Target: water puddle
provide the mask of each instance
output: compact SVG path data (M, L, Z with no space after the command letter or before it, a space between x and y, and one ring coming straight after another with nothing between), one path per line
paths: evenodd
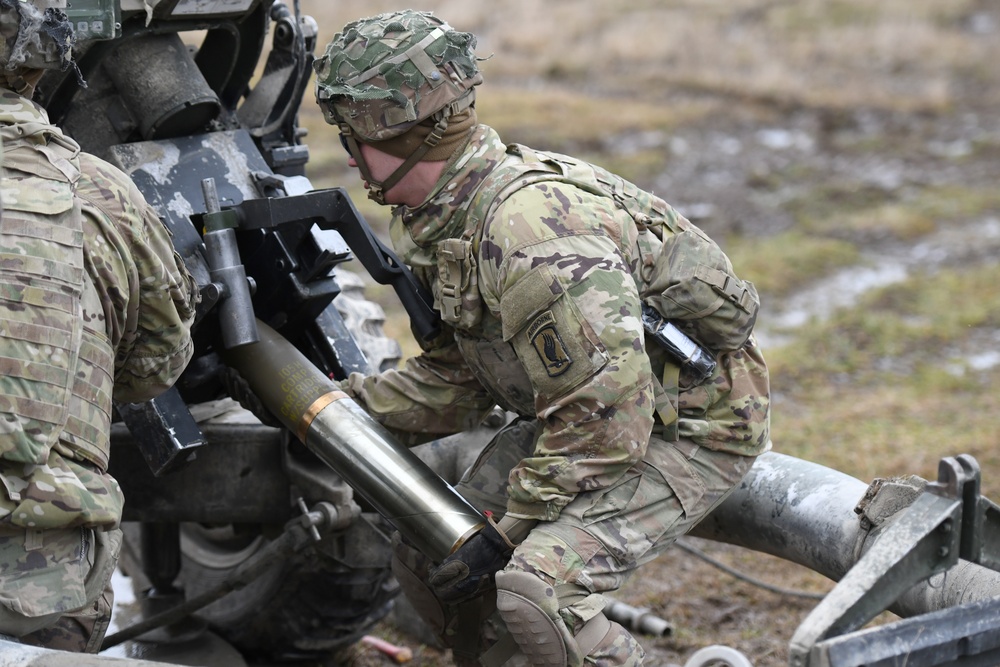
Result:
M773 312L762 314L774 329L780 331L798 328L815 319L824 320L838 309L853 305L861 295L873 289L903 281L909 274L907 264L897 259L885 258L872 259L872 266L858 265L843 269L787 299Z
M965 262L993 261L1000 251L1000 219L988 218L977 223L943 228L909 246L899 246L883 252L864 254L861 263L837 271L778 302L763 302L756 334L764 350L780 347L794 340L795 330L812 321L824 321L839 309L855 305L863 294L871 290L902 282L914 273L931 274L946 264L952 266ZM975 352L960 354L954 367L965 366L972 370L985 370L1000 365L1000 352L981 349Z
M164 642L130 640L101 652L100 655L106 657L139 659L150 662L161 662L173 665L186 665L192 667L247 667L246 661L232 646L213 633L207 631L191 638ZM112 578L112 584L115 595L112 618L107 637L141 619L140 605L133 592L132 581L117 569Z
M111 621L106 636L111 635L139 620L140 614L139 606L134 594L131 579L122 574L120 570L116 570L112 577L112 585L114 592L114 602ZM124 644L102 651L101 655L113 657L131 657L127 652Z

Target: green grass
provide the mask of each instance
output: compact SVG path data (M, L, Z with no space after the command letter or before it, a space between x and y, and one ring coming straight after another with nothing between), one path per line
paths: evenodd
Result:
M929 187L922 190L916 200L916 206L922 207L927 216L937 219L965 219L992 213L1000 213L1000 190L994 181L991 187L979 187L941 186Z
M647 188L657 174L669 173L674 159L697 160L698 155L672 156L667 146L677 130L712 132L785 123L787 111L816 110L816 141L829 157L855 160L892 158L909 167L934 157L922 130L938 119L962 127L957 91L974 89L980 106L970 114L1000 107L1000 42L995 35L970 32L968 18L986 10L981 0L807 0L789 3L736 0L709 3L644 0L604 3L540 3L535 0L510 0L502 5L429 0L423 4L458 28L478 33L486 78L477 106L481 120L495 126L506 140L576 155L606 167ZM1000 267L988 263L915 276L862 297L857 303L795 331L792 343L764 350L772 374L773 406L772 437L776 450L838 469L859 479L914 474L934 480L939 458L968 452L980 461L984 494L1000 500L999 369L975 370L964 355L989 350L1000 321ZM935 173L885 190L851 173L820 171L814 161L791 162L750 176L747 182L756 193L766 193L789 224L780 233L729 235L719 238L740 275L754 281L765 302L779 301L803 286L864 260L875 241L905 246L1000 214L1000 189L985 176L945 187ZM667 597L644 590L641 576L631 582L634 603L654 605L675 624L673 643L686 654L705 644L723 642L716 609L699 603L714 596L730 603L728 578L713 576L706 589ZM300 116L313 157L308 172L316 187L344 186L378 234L384 237L389 211L367 201L356 171L348 169L334 129L324 124L308 91ZM320 49L347 20L412 5L408 0L302 0L302 9L320 21ZM387 310L386 333L400 342L406 356L418 350L391 289L371 284L367 294ZM972 139L967 152L945 160L946 168L1000 161L1000 138L988 133ZM866 109L889 121L912 122L913 131L867 132L860 124ZM424 647L415 664L452 664ZM638 134L655 137L650 144L623 151L622 146ZM767 654L756 665L788 664L783 655ZM740 569L753 571L760 555L747 553ZM692 631L701 616L714 620L706 630ZM757 628L743 630L743 639L754 640ZM365 665L385 660L374 654Z
M425 4L458 28L478 32L487 80L477 105L481 119L496 127L507 140L575 154L607 167L640 184L648 184L648 175L669 170L671 157L665 146L674 131L717 117L761 113L769 101L827 108L827 117L850 123L856 106L948 113L952 103L949 76L975 71L984 90L998 89L996 69L983 66L1000 55L995 38L972 36L962 29L964 17L976 10L972 0L889 0L875 4L862 0L766 4L751 0L701 5L634 0L581 13L574 4L542 7L531 0L512 0L501 14L490 4L431 2ZM986 390L993 374L953 374L962 361L941 356L974 331L998 326L997 269L987 268L914 279L872 295L829 321L807 325L789 347L767 351L778 399L774 414L775 441L781 449L846 467L863 478L880 471L882 455L889 466L929 462L950 446L985 449L996 411ZM796 223L792 229L775 235L721 239L739 272L755 282L764 299L780 299L797 288L859 261L861 248L871 240L914 241L940 228L1000 212L1000 190L979 185L910 187L891 192L843 179L831 182L810 167L793 165L771 174L758 186L775 192L788 185L808 187L803 195L781 205ZM367 201L356 172L347 168L333 130L322 121L309 93L300 116L311 150L310 176L317 187L345 186L376 232L385 238L388 211ZM347 20L409 5L403 0L346 0L336 3L303 0L302 9L319 20L321 48ZM416 350L391 290L373 284L369 294L389 312L387 330L409 353ZM875 135L835 149L850 155L874 155L897 149L919 158L927 148L918 139L899 147ZM660 135L664 143L621 153L619 142L639 132ZM997 141L985 138L971 146L979 155L997 152Z
M958 383L939 377L933 386L900 378L879 385L859 386L846 381L813 388L807 392L787 392L795 397L776 401L773 416L773 436L775 450L822 464L867 481L876 477L915 474L931 480L936 478L938 461L943 457L966 453L975 456L984 471L982 493L995 499L1000 497L1000 480L995 473L1000 462L996 421L1000 400L990 388L1000 379L1000 373L993 372L979 382ZM784 375L777 371L772 379L775 386L784 387Z
M855 306L841 311L827 322L808 324L790 345L769 352L768 361L777 398L773 415L774 440L779 451L816 461L866 480L876 476L910 473L935 478L937 461L943 456L970 452L986 470L996 470L999 462L997 419L1000 398L993 389L1000 378L1000 370L975 371L957 350L983 351L976 347L977 333L1000 327L1000 292L992 288L1000 278L1000 266L988 265L964 270L952 270L914 278L868 295ZM1000 497L1000 478L983 479L984 492Z
M811 389L823 384L829 376L847 374L857 383L876 383L890 376L905 374L893 369L910 369L926 364L939 367L949 360L946 350L957 346L978 330L992 330L1000 326L1000 291L994 288L1000 278L1000 266L990 264L963 270L946 270L930 275L921 275L865 295L854 307L838 311L830 320L807 324L796 335L797 340L786 347L779 356L777 368L783 372L785 382L792 382L795 389ZM893 367L892 360L907 362Z
M853 244L841 240L808 235L798 230L791 230L774 236L763 238L731 238L727 240L726 251L739 275L753 282L761 294L770 298L783 296L809 282L837 269L858 262L859 252Z
M912 190L898 189L887 191L880 188L847 182L822 183L810 188L807 193L787 203L786 207L795 217L803 231L813 234L862 240L869 238L892 238L900 240L913 240L932 231L942 224L958 223L1000 212L1000 190L993 184L986 186L930 185ZM784 177L791 183L808 183L817 181L816 174L789 174Z

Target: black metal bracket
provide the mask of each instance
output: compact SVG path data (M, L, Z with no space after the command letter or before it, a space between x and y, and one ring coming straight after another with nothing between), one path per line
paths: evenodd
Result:
M392 286L409 316L414 329L425 340L433 338L440 331L440 318L433 306L433 298L395 254L373 232L342 188L331 188L288 197L248 199L231 207L239 217L239 227L241 231L276 228L286 223L312 221L322 229L338 231L368 273L379 283Z
M208 442L185 404L176 387L172 387L152 400L137 404L115 403L116 410L131 433L138 448L155 476L160 476L177 470L196 458L197 451Z

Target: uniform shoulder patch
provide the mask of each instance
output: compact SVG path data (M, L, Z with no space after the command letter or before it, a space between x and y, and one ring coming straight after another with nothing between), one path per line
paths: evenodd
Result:
M573 363L556 325L555 319L551 311L545 311L539 315L528 325L527 336L543 364L550 377L556 377L566 372Z

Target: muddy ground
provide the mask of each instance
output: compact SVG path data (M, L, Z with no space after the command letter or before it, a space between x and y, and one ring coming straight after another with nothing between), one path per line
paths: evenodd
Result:
M995 190L1000 180L1000 115L995 87L983 85L973 72L954 71L947 77L948 101L942 105L895 108L890 104L821 104L714 89L674 87L668 101L675 105L709 99L714 110L725 106L726 112L703 116L669 131L625 131L577 149L613 153L617 159L654 148L670 155L667 166L641 183L655 190L716 238L776 236L799 225L799 203L815 198L836 209L840 197L845 208L857 207L859 201L908 202L930 189ZM646 567L616 597L667 620L673 629L666 637L641 637L649 665L683 664L697 649L715 643L740 649L757 667L787 665L789 638L817 601L809 596L829 590L833 582L790 563L725 545L690 539L686 544L768 585L800 591L804 596L774 592L725 572L689 551L677 548ZM1000 214L994 207L952 217L946 225L937 224L926 234L894 234L878 228L846 227L841 235L861 249L858 264L763 301L758 334L766 345L782 345L800 324L851 301L866 290L897 281L915 272L996 260L1000 246ZM970 39L1000 40L1000 10L995 3L970 3L965 29ZM439 652L418 646L417 664L448 664ZM360 649L355 655L356 664L378 664L373 649ZM997 364L996 354L985 356L985 364ZM408 641L385 626L386 635ZM779 394L773 409L784 409ZM559 148L572 153L573 145Z
M664 197L726 247L741 238L774 238L803 224L803 209L827 221L837 209L857 211L883 204L913 205L927 191L995 192L1000 174L1000 85L995 63L1000 56L1000 9L995 0L946 1L938 15L932 3L913 0L915 18L870 31L838 45L819 32L815 44L771 49L786 60L776 63L767 48L767 27L799 6L815 13L829 12L851 32L849 11L874 12L865 2L800 2L735 0L731 3L611 3L516 0L499 16L492 3L428 2L458 27L481 33L484 52L497 54L485 94L538 96L540 89L576 99L584 96L616 118L629 104L661 108L666 115L690 108L670 125L614 124L612 131L600 125L555 140L544 128L496 118L521 141L618 165L651 160L650 167L627 176ZM757 667L786 666L788 640L831 582L796 565L726 545L690 539L646 567L615 597L668 621L672 630L664 637L640 636L650 666L682 665L699 648L715 644L737 648ZM851 225L829 233L857 245L861 257L856 265L763 297L758 333L767 350L788 341L799 324L851 301L866 290L938 267L996 261L1000 243L1000 209L983 205L949 216L947 225L933 219L925 234L890 233L881 225ZM337 146L331 130L317 121L308 92L303 116L317 168L312 177L318 187L342 185L353 173L343 168L343 156L326 157L322 146ZM303 10L320 19L322 45L344 21L406 3L350 0L335 3L303 0ZM449 657L382 622L373 633L414 649L413 665L450 665ZM353 665L388 665L391 661L370 647L359 646L337 658ZM632 55L627 43L631 40L688 41L674 51L658 43ZM791 590L778 593L707 563L695 550L766 585ZM791 406L776 386L773 408L777 412ZM903 14L910 3L893 0L884 5ZM744 55L744 62L712 57L729 51ZM994 365L1000 357L986 354L980 363ZM995 335L979 351L997 349ZM753 38L763 43L745 52ZM794 56L805 53L799 69Z

